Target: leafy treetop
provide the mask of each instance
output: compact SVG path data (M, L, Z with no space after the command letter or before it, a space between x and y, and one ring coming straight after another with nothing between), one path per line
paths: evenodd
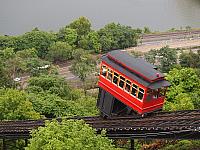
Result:
M78 35L79 39L83 36L86 36L91 30L91 24L89 20L85 17L81 16L83 17L80 17L76 20L75 20L67 26L68 28L75 29Z
M171 85L167 93L167 101L165 107L165 109L170 110L176 110L195 109L199 109L200 107L200 103L199 105L200 99L200 80L197 74L195 69L189 68L183 68L179 69L175 68L170 71L166 78L170 81Z
M30 143L26 149L27 150L50 150L54 149L59 150L105 150L105 149L109 150L113 150L117 149L112 145L111 140L110 140L102 135L96 135L95 130L90 127L88 126L90 125L85 124L83 120L76 120L78 121L72 120L64 120L60 123L56 122L58 121L48 122L46 123L45 127L39 127L39 129L32 132L32 139L30 139Z
M13 89L0 89L0 120L19 120L34 119L38 119L40 118L40 114L36 112L33 108L32 104L29 100L28 96L25 92Z

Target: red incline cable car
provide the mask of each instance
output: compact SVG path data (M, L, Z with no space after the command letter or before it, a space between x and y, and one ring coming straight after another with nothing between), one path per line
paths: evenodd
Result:
M99 96L97 102L97 106L100 110L103 116L111 116L114 114L126 113L130 113L132 110L137 113L143 115L150 112L162 109L164 102L166 92L167 88L170 84L169 82L165 80L164 75L160 72L157 69L154 65L152 65L141 58L136 58L130 55L126 52L116 50L106 54L102 58L101 67L98 85L99 85Z

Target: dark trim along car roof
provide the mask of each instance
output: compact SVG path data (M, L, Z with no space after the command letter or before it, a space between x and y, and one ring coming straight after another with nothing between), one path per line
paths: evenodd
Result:
M107 54L107 57L111 59L117 63L118 63L129 70L140 76L146 80L150 82L152 82L156 80L159 80L160 78L164 78L164 75L162 73L155 69L156 67L153 65L140 58L135 58L135 57L130 55L126 52L118 50L114 50L116 51L112 51Z
M162 78L160 78L157 80L150 81L146 79L142 76L141 76L138 74L129 69L128 69L122 65L120 64L122 63L117 63L115 60L111 59L110 59L109 55L105 55L102 57L102 61L109 65L119 72L125 75L131 79L132 79L146 87L150 88L151 89L157 89L161 87L166 87L170 85L170 83L164 79L164 75L162 74ZM139 61L138 60L137 65L139 62L144 64L140 65L139 63L140 66L145 66L145 64L146 62L146 66L151 67L149 68L152 68L147 71L155 70L153 66L153 65L150 64L145 61L144 60L140 61L142 59L138 59ZM156 73L159 72L160 75L161 73L158 71L156 70ZM131 56L127 54L130 58ZM137 58L132 57L135 59L137 59ZM109 54L112 53L111 51ZM136 62L135 60L134 62ZM136 68L138 68L137 66ZM136 64L135 65L136 67Z

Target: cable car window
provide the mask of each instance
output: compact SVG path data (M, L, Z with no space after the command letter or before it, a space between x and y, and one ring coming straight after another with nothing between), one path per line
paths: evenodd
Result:
M153 93L153 98L156 99L159 97L159 89L157 89L153 90L153 91L152 95Z
M148 101L152 100L153 92L153 90L151 89L147 89L147 93L146 100Z
M119 74L115 72L114 71L113 83L117 85L118 81Z
M138 97L138 99L142 100L144 95L144 90L141 88L139 88Z
M124 77L120 76L119 86L122 88L124 87L125 79Z
M103 65L102 67L101 74L105 77L106 77L107 67Z
M134 96L136 96L137 92L137 90L138 86L134 84L133 83L131 94Z
M112 81L113 71L114 70L108 69L108 73L107 78L108 80Z
M132 83L128 80L126 80L125 90L128 92L130 92L131 84Z
M158 90L156 90L148 89L147 92L147 96L149 100L152 99L157 99L158 97Z

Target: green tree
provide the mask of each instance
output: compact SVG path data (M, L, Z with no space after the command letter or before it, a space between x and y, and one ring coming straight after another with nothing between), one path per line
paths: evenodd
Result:
M4 36L0 35L0 49L11 48L15 48L16 41L18 37L12 36Z
M144 32L146 34L152 33L151 32L151 31L148 27L144 27L143 33Z
M82 96L82 97L74 101L68 101L66 105L67 106L65 110L65 115L68 116L94 116L99 114L98 109L96 107L96 98L88 96Z
M99 41L99 34L98 36L97 32L89 32L91 33L87 33L89 34L83 37L82 38L80 41L79 46L84 49L89 50L93 50L98 53L99 51L100 53L101 45Z
M173 111L178 110L192 110L194 109L194 105L192 99L189 94L185 93L180 93L175 97L174 102L166 102L165 106L165 110L169 110Z
M58 33L57 36L59 41L62 41L67 43L72 46L73 45L75 45L75 43L77 40L78 35L75 29L70 29L72 28L63 27L65 28L61 28Z
M24 59L37 58L38 58L37 54L37 50L34 48L29 48L31 49L26 49L19 51L16 52L16 55L21 58Z
M189 68L183 68L179 70L175 68L171 70L167 76L167 80L169 80L171 84L171 86L175 87L176 86L181 86L179 87L183 88L184 92L188 92L186 93L192 92L199 89L200 87L200 80L197 74L195 69Z
M182 67L190 67L190 60L192 59L190 55L188 54L190 53L186 53L182 52L179 57L179 62Z
M48 75L49 74L57 74L57 68L54 67L50 62L43 60L42 60L39 58L33 58L25 60L26 73L27 73L31 76L38 76L46 74ZM53 72L51 71L54 70Z
M170 48L167 46L162 48L158 51L160 65L159 66L162 72L168 72L173 66L177 64L177 53L175 49Z
M27 49L20 51L19 50L16 54L16 56L20 58L21 62L21 69L23 73L26 73L30 75L31 76L38 76L42 74L54 74L52 73L56 72L56 68L48 61L41 59L37 56L37 50L33 48L31 49ZM54 72L51 70L55 70Z
M90 149L97 150L102 150L106 149L110 150L115 149L111 142L108 138L101 135L96 135L96 134L95 130L90 127L88 126L90 125L85 124L83 120L76 120L78 121L72 120L68 120L66 121L64 120L60 123L56 122L58 121L48 122L46 123L45 127L39 127L39 129L32 132L32 138L30 141L30 143L26 149L27 150L49 150L53 149L62 150L92 150Z
M99 40L100 43L102 48L102 51L107 51L113 49L111 48L112 44L112 38L108 36L102 35Z
M72 46L71 46L68 44L64 42L55 42L55 43L51 45L48 49L48 52L46 58L47 56L48 60L55 62L58 61L62 61L69 60L73 58L73 50Z
M24 74L25 73L27 73L32 76L32 75L34 76L44 73L48 74L48 71L51 67L51 63L40 59L37 55L37 50L33 48L20 51L14 52L13 48L9 48L2 50L0 53L0 57L2 58L4 67L6 72L11 80L12 80L16 77L18 77ZM45 66L46 65L50 67L45 68L41 68Z
M13 59L15 57L15 53L13 48L6 48L0 51L0 56L1 60L5 61L9 59Z
M194 92L190 93L194 106L195 109L200 109L200 89L199 89Z
M200 80L197 74L195 69L189 68L180 68L182 69L173 68L167 75L167 79L170 81L171 85L167 93L167 100L165 104L165 110L172 110L172 111L176 110L180 110L199 109L200 107ZM198 149L200 144L198 141L194 141L182 140L184 141L179 141L175 144L171 145L167 145L167 146L162 149L164 150L172 150L176 149L179 150L183 150Z
M36 57L37 57L35 49L30 49L22 51L15 53L13 48L7 48L0 51L0 70L1 78L0 85L4 87L15 87L16 84L15 84L14 80L15 78L20 76L22 73L27 71L27 69L26 62L30 62L30 59Z
M186 26L185 29L189 31L190 29L191 31L191 27L190 26Z
M33 30L30 32L28 32L20 36L17 40L15 46L16 47L15 50L21 50L25 49L34 48L38 51L38 56L44 58L46 56L48 48L56 39L56 38L55 34L47 32L37 30Z
M103 36L103 40L101 40L102 50L108 50L108 45L110 40L111 41L111 45L109 49L121 49L137 45L137 41L139 37L139 35L137 31L128 26L124 26L119 24L111 23L109 24L108 24L103 28L98 31L100 37L100 40L102 36Z
M96 104L95 100L89 97L85 97L84 93L77 89L73 89L69 87L66 83L63 78L59 78L56 76L43 75L38 77L33 77L28 81L28 85L26 90L29 94L30 101L33 103L33 106L36 111L46 116L47 117L73 116L80 115L78 116L87 115L92 115L97 114Z
M189 68L185 68L177 69L175 68L168 72L166 79L170 81L171 85L168 90L167 95L167 101L165 107L165 109L170 110L174 110L193 109L198 109L200 108L198 102L199 104L200 94L200 90L199 92L200 86L200 80L197 74L195 69Z
M158 54L158 50L155 50L153 49L149 51L150 52L145 53L145 57L146 61L147 61L152 64L154 65L156 62L156 57Z
M9 84L7 84L9 88L10 87L15 87L15 82L13 81L18 75L23 67L21 58L16 56L13 48L7 48L5 49L0 51L0 55L2 71L2 75L3 75L5 80L6 78ZM7 87L6 84L5 85L4 83L5 87Z
M186 53L182 52L179 57L180 63L181 66L184 67L185 67L200 68L200 49L197 54L190 50L189 53L185 52Z
M33 77L28 80L28 84L27 89L26 89L28 93L35 93L37 94L41 92L45 92L59 96L64 99L73 100L78 99L80 97L80 93L75 91L75 92L69 87L65 80L65 79L55 75L40 75L42 76L34 77Z
M38 119L40 118L40 114L34 111L32 104L29 100L27 95L25 92L13 89L0 89L0 120L17 120L34 119Z
M83 17L80 17L76 20L75 20L67 26L68 28L75 29L78 35L78 39L79 39L83 36L86 36L91 30L91 24L89 20L85 17L81 16Z
M172 28L167 31L171 32L175 32L179 30L175 28L174 28Z
M72 100L67 99L63 99L57 95L56 94L52 94L45 92L40 92L39 94L31 93L29 95L30 101L32 102L34 110L45 116L49 118L50 117L51 118L67 116L71 117L72 116L93 116L98 114L98 111L96 107L96 99L88 96L83 96L85 95L81 94L81 98L76 99Z
M40 92L39 94L31 93L29 94L29 98L33 105L34 110L39 113L46 116L46 117L51 118L59 117L67 115L66 113L67 107L67 101L63 99L55 94L51 94L46 92Z
M3 61L1 59L0 62L0 77L1 75L0 82L0 87L12 87L13 83L13 80L11 80L9 75L7 74L7 70L6 69Z
M74 74L76 75L84 82L87 76L92 74L96 69L96 65L97 65L95 60L92 56L92 55L86 52L85 52L81 49L79 49L75 54L74 58L75 58L72 64L72 65L71 69Z
M161 71L166 73L171 69L177 64L177 53L175 49L170 48L167 46L165 47L160 48L162 49L156 50L151 50L145 54L145 59L150 63L154 64L154 65L156 64Z

